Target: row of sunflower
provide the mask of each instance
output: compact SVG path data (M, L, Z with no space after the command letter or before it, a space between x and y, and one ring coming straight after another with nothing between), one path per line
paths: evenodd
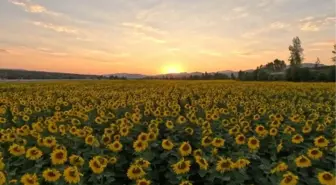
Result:
M331 83L278 83L208 81L202 83L195 81L80 81L68 82L12 83L0 83L0 184L22 184L27 185L50 184L134 184L138 185L161 184L171 185L224 184L236 185L241 184L279 184L284 185L309 184L335 185L335 144L336 140L335 117L335 92Z

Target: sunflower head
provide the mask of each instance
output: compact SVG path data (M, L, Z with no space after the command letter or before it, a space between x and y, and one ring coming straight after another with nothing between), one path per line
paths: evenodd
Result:
M164 139L163 141L162 139L162 144L161 145L163 149L168 150L172 150L174 146L174 144L168 139Z
M191 154L192 152L192 148L190 144L188 143L190 142L184 142L180 145L179 149L179 153L180 151L181 156L187 156Z
M142 167L141 167L137 165L132 165L128 168L127 172L127 176L130 180L134 180L142 178L146 174Z
M50 182L55 182L61 177L61 173L58 170L54 169L47 169L43 171L42 175L45 181Z

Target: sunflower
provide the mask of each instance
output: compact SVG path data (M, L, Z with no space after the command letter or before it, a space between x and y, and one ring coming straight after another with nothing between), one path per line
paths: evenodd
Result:
M146 175L146 173L140 166L136 165L132 165L128 168L127 172L127 176L130 180L134 180L139 179Z
M81 156L75 155L74 154L70 156L69 159L70 164L74 166L80 167L84 165L84 160Z
M54 169L47 169L43 171L42 174L43 177L45 181L50 182L54 182L58 180L61 176L61 174L58 170Z
M300 168L304 168L309 167L312 165L310 159L303 155L300 156L295 159L296 166Z
M72 184L76 184L80 182L80 176L82 176L82 174L78 171L77 167L74 167L70 166L66 168L65 169L63 173L64 179L67 183Z
M260 119L260 115L259 114L255 114L253 117L254 120L259 120Z
M152 132L156 129L152 130L148 133L148 139L149 141L153 141L156 140L158 134L158 130L157 132Z
M136 159L134 163L134 164L139 166L143 168L144 169L145 169L149 168L150 164L150 162L149 161L142 158L138 158L140 159Z
M104 165L100 163L100 161L94 158L95 159L91 159L89 162L89 166L93 172L93 173L98 174L102 173L104 170L106 166L104 166Z
M26 174L28 173L24 174L21 178L20 182L24 185L39 185L38 178L36 174Z
M211 145L212 141L212 138L210 136L206 136L202 138L201 143L202 146L206 147L210 145Z
M218 147L223 147L225 142L225 140L221 138L217 138L217 137L212 140L212 145L215 147L220 148Z
M185 160L182 158L181 160L176 163L172 165L171 166L175 174L179 175L180 174L184 174L189 172L190 171L191 163L189 160Z
M186 129L185 127L185 132L189 135L193 135L194 131L192 128L188 127Z
M302 127L302 132L305 134L307 134L311 132L312 131L312 127L308 125L306 125Z
M43 146L50 148L54 147L55 146L57 142L55 137L51 136L47 136L49 137L45 137L43 140Z
M193 155L196 159L196 157L200 157L204 154L203 153L201 149L197 149L193 151Z
M17 184L18 180L14 179L13 179L9 181L9 184Z
M284 174L282 179L280 183L280 185L296 185L298 182L298 178L299 180L298 176L297 176L290 172L288 172Z
M270 135L272 136L276 136L278 132L277 128L271 128L269 132Z
M259 135L263 134L265 130L265 127L261 125L257 125L255 129L255 132Z
M124 127L120 128L120 132L119 130L120 135L125 137L126 136L129 134L129 128L127 127Z
M138 135L137 139L143 141L143 142L147 142L149 138L148 139L148 134L146 133L142 132Z
M219 173L223 173L231 170L234 166L234 165L231 159L229 158L222 158L221 156L220 160L217 161L216 166L216 171L221 172Z
M139 140L137 140L133 142L133 147L136 152L141 152L147 149L148 145L148 142L144 142Z
M316 147L323 148L328 146L329 145L329 141L323 136L320 136L314 139L314 144Z
M188 143L190 142L184 142L180 145L179 150L179 154L180 152L181 156L187 156L191 154L192 152L192 148L190 144Z
M30 160L36 160L40 158L41 158L41 157L43 154L41 150L40 150L36 147L31 147L33 148L29 148L26 152L26 158L28 158Z
M257 138L253 137L250 137L248 140L248 147L252 150L258 150L260 146L260 142Z
M54 123L49 123L48 126L48 130L50 133L54 133L58 132L58 128L56 124Z
M95 136L91 135L89 135L85 137L85 142L86 144L91 146L95 143L96 139Z
M163 149L168 150L169 150L173 149L174 145L169 139L164 139L163 141L162 139L162 144L161 144Z
M118 141L115 141L112 143L108 145L108 147L111 151L116 152L120 152L122 150L123 146L120 141L116 140Z
M174 123L170 120L169 120L165 122L165 126L169 129L173 129L174 127Z
M245 159L241 158L243 159L238 159L234 164L233 166L236 168L240 169L244 168L251 163L250 162L248 159Z
M179 185L193 185L190 181L184 180L180 182Z
M0 185L4 185L6 182L6 174L5 176L4 172L0 171Z
M271 170L271 173L283 172L287 170L288 169L288 165L286 163L282 162L281 161L278 165L277 163L277 166Z
M64 164L67 160L67 151L65 150L59 149L55 149L57 150L53 150L53 152L51 154L51 161L53 165L57 165Z
M245 139L246 139L244 135L242 134L238 134L235 138L235 140L236 144L240 145L245 144Z
M297 144L299 144L303 142L304 140L304 138L299 134L295 134L292 138L292 143Z
M308 157L310 157L312 159L316 160L320 159L323 155L323 152L318 148L310 148L312 149L308 149L307 153Z
M20 145L18 145L14 143L15 144L13 144L9 147L9 151L12 155L16 156L20 156L25 154L25 147Z
M141 178L143 179L139 179L136 181L136 185L150 185L151 183L151 181L149 180L144 179L146 178Z
M196 163L199 165L200 169L205 170L207 170L209 166L209 165L206 159L201 157L196 157Z
M111 141L111 136L106 134L103 134L102 139L101 137L101 141L104 145L108 145Z
M321 172L319 172L317 176L319 181L322 185L335 185L336 181L335 177L332 173L325 171Z
M117 157L113 156L109 158L108 161L109 163L113 165L114 164L116 164L118 160Z
M239 133L240 129L238 127L234 127L230 129L229 132L230 135L235 135Z
M181 115L177 118L176 123L181 124L182 124L186 123L187 119L183 116Z

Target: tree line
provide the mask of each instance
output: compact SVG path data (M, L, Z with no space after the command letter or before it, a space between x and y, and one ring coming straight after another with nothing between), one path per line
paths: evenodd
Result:
M4 69L0 69L0 79L18 80L21 79L39 79L43 80L44 79L99 79L97 80L104 79L109 79L113 80L118 79L125 79L125 77L111 76L91 75L76 74L66 73L50 72L34 71L20 70Z
M276 59L272 62L259 66L254 70L250 72L239 71L238 75L238 79L244 81L288 81L303 82L316 81L335 82L335 65L329 66L321 66L319 58L318 57L313 67L303 67L302 64L304 59L303 54L304 49L302 48L301 43L299 37L295 37L292 41L292 45L289 46L290 55L288 60L289 64L288 68L286 64L283 60ZM336 62L336 45L334 45L334 49L332 52L333 56L331 61Z

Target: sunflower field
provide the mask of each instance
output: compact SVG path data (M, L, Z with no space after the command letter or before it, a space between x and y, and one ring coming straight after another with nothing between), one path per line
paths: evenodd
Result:
M80 81L0 83L0 184L47 185L51 184L60 185L72 184L93 185L111 184L116 185L246 185L319 185L335 185L335 153L336 149L335 106L335 83L245 82L223 81L128 81Z

